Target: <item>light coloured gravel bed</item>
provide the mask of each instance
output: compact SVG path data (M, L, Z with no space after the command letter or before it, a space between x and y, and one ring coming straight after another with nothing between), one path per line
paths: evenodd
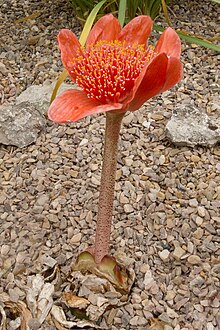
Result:
M173 110L181 104L192 104L216 118L220 116L218 76L220 55L213 51L183 42L182 60L184 64L184 78L178 86L150 101L140 111L126 115L122 128L118 164L111 251L125 252L133 264L136 276L128 304L117 309L109 327L113 330L136 329L143 330L148 329L152 318L164 321L166 330L216 330L220 328L220 255L220 147L175 147L165 137L165 126ZM97 210L105 119L104 114L86 118L74 124L59 126L49 121L45 131L40 135L35 144L22 149L0 145L0 297L3 292L8 293L12 300L24 299L27 274L40 272L43 266L43 256L48 255L55 259L64 275L77 254L93 243ZM66 1L35 1L8 0L0 1L2 21L0 67L0 89L2 103L11 101L31 84L43 84L46 80L52 81L57 78L62 69L56 38L58 32L63 26L79 32L80 27ZM210 1L182 1L170 5L176 17L171 16L174 26L213 38L219 31L218 20L218 6ZM36 12L38 16L20 23L15 21ZM47 325L42 325L41 329L55 329ZM107 311L103 322L109 318Z

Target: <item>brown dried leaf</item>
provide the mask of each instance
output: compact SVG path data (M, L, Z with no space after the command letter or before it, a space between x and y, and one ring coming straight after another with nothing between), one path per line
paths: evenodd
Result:
M135 278L135 275L132 264L132 260L127 258L125 255L120 255L117 260L113 257L107 256L104 258L101 266L96 264L92 255L90 252L87 251L80 254L73 268L69 281L74 289L73 295L75 300L84 298L88 303L84 307L85 313L85 317L92 321L96 322L100 320L107 309L121 306L126 303L130 290ZM75 308L76 312L75 316L79 317ZM84 318L82 314L80 318ZM66 299L68 300L68 295Z
M124 263L125 257L121 260L116 261L114 257L106 256L103 259L100 265L96 265L93 256L87 251L81 253L78 257L75 264L73 266L73 271L79 271L84 274L89 273L97 275L98 277L107 279L111 284L113 284L117 291L121 292L124 294L128 294L135 279L135 275L134 271L132 267L127 268Z
M57 320L53 318L53 323L55 324L56 328L56 329L61 330L68 330L68 329L62 326Z
M63 299L66 305L73 308L85 309L89 302L87 299L80 297L77 296L71 292L67 292L63 294Z
M51 282L49 283L56 285L54 286L59 286L61 282L60 270L58 265L57 264L52 267L47 268L44 270L43 270L42 274L46 282Z
M155 318L154 318L150 320L151 324L148 330L164 330L164 322L161 321Z
M40 16L42 14L38 11L33 12L32 14L25 17L19 19L15 21L16 24L29 20L34 19Z
M70 280L74 285L75 291L74 289L74 294L84 298L89 302L85 309L86 314L89 319L96 322L100 319L106 310L115 306L120 306L124 304L124 300L122 294L116 290L114 286L107 279L98 277L93 274L83 274L79 272L73 272Z
M51 315L54 322L56 325L57 323L61 326L60 329L62 330L66 329L70 329L73 327L83 328L86 327L90 327L98 329L100 329L100 327L94 323L90 321L85 320L68 321L62 308L56 305L54 305L51 310Z
M21 321L20 330L25 330L29 329L28 324L31 319L32 319L32 315L30 311L27 309L26 304L21 301L15 302L9 301L5 301L7 302L4 302L5 307L11 309L13 314L14 313L17 312L21 317Z

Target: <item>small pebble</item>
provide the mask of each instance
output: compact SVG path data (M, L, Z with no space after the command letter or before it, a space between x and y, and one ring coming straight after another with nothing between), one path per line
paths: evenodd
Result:
M70 244L76 244L80 242L82 237L82 234L80 233L73 235L71 239L70 240Z
M196 265L201 263L201 258L199 256L195 255L190 255L187 259L188 262L193 265Z
M166 261L169 257L170 253L169 250L165 250L167 249L164 250L160 252L159 253L160 258L164 261Z
M197 211L198 209L198 215L201 217L205 217L205 208L202 206L198 206Z
M178 260L185 254L185 250L184 250L179 246L175 247L175 248L173 252L173 257Z

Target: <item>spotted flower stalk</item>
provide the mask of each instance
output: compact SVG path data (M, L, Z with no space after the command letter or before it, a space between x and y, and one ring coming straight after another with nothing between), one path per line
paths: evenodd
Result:
M106 127L104 151L96 231L95 246L89 250L94 258L95 263L99 266L109 253L109 243L110 239L117 158L118 142L121 124L124 114L128 111L136 111L148 100L154 96L167 90L179 82L182 77L182 65L180 61L181 45L177 33L171 28L167 28L162 34L155 47L147 45L152 28L152 19L147 16L138 16L121 29L119 21L110 13L98 20L88 36L86 46L82 47L74 33L67 29L61 30L58 36L59 46L63 63L73 81L80 89L67 90L54 100L49 109L48 114L49 118L55 122L60 123L74 122L90 115L106 112Z

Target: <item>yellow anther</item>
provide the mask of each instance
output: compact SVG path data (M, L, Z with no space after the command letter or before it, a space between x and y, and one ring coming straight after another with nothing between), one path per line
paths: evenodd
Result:
M134 84L134 80L138 77L144 66L154 56L154 52L153 48L145 49L144 45L135 44L127 46L126 43L117 40L113 41L100 41L97 43L86 48L82 47L79 51L79 56L73 60L73 67L71 71L76 82L79 86L85 90L89 97L97 99L101 102L110 102L123 101L123 98L126 96L127 92L131 90Z

